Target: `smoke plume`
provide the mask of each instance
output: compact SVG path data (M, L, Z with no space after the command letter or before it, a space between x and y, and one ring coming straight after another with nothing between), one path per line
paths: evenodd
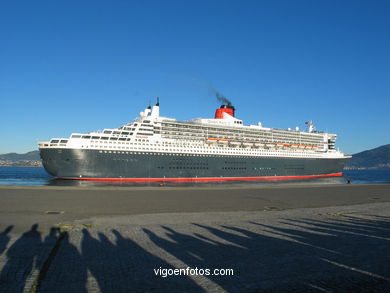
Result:
M216 89L212 88L212 90L215 94L217 98L218 101L224 104L227 104L229 106L233 105L232 104L230 100L229 100L219 92Z

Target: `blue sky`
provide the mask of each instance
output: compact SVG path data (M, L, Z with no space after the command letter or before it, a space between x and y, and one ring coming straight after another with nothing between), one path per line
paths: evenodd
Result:
M318 129L339 134L338 146L348 154L390 143L390 1L228 1L204 0L190 1L1 1L0 6L0 153L13 152L25 152L36 149L36 141L59 137L67 137L73 132L84 132L120 126L134 119L149 102L160 96L162 115L184 120L200 117L212 117L218 103L209 88L214 87L234 103L238 117L249 123L262 122L265 126L283 128L299 126L303 129L305 121L314 120Z

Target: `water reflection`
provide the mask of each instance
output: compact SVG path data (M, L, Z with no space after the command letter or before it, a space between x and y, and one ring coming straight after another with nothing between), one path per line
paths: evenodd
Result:
M50 179L47 185L58 186L103 186L142 187L154 187L158 188L165 187L192 187L196 186L207 187L240 187L269 185L298 184L328 184L344 184L348 181L342 177L331 177L329 178L319 178L284 180L286 179L272 180L256 180L244 181L246 180L238 181L228 181L224 180L208 182L191 181L187 182L158 181L154 182L139 182L117 181L112 182L108 181L94 181L72 180Z
M375 183L390 182L390 170L350 170L344 171L344 177L315 178L287 180L286 179L272 180L273 179L248 181L227 181L199 182L195 181L189 182L173 182L169 181L149 182L127 182L113 181L115 182L99 181L63 180L55 179L42 168L36 167L0 167L0 185L45 186L97 186L130 187L154 187L158 188L169 187L191 187L195 186L210 187L238 187L271 185L296 184L344 184L349 181L354 184L359 183Z

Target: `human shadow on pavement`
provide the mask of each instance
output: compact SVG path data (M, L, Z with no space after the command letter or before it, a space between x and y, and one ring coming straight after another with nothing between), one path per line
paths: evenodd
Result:
M23 292L27 279L31 273L36 264L37 258L40 252L42 242L41 239L41 232L38 231L38 224L33 224L30 230L22 234L6 251L7 260L0 273L0 291L9 292Z
M229 269L234 269L234 276L210 275L206 277L227 292L255 292L259 291L286 292L316 292L320 291L341 292L390 292L390 267L388 259L390 252L389 237L390 225L389 221L356 219L323 221L287 219L276 225L267 225L255 222L245 225L245 228L223 225L217 227L194 223L194 226L204 230L189 234L176 231L168 226L161 226L166 232L162 235L147 229L143 229L152 242L192 268ZM356 233L362 229L361 233Z
M374 216L368 219L346 216L317 219L282 219L272 222L240 222L235 224L217 225L194 223L185 228L179 225L149 226L140 230L115 230L105 231L83 229L60 233L57 228L52 228L43 240L36 223L8 248L10 226L1 233L6 261L0 273L0 292L21 292L27 289L26 284L34 269L38 271L35 277L36 292L201 292L216 290L230 292L316 292L320 291L335 292L390 292L390 267L389 263L390 247L390 220ZM164 274L164 269L187 269L210 269L210 273L199 276ZM216 275L214 269L232 269L234 274Z
M8 235L11 231L13 228L12 224L11 226L10 224L4 231L0 233L0 256L6 248L10 240L10 236Z
M40 282L38 292L88 292L87 287L87 268L81 254L76 246L70 242L70 237L67 232L63 232L63 237L59 248L56 255L52 260L48 267L44 277Z
M155 275L155 270L162 268L172 268L170 264L146 250L133 240L124 236L118 231L114 229L109 233L96 232L94 236L88 229L82 229L81 239L76 239L73 243L69 242L70 237L66 236L40 287L38 292L151 292L170 292L174 290L181 292L203 292L202 288L189 278L185 276L178 276L174 278L166 278Z

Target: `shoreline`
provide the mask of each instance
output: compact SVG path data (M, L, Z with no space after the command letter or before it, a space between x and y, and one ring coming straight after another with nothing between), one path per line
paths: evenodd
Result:
M228 190L235 189L233 190L248 189L278 189L301 188L337 187L348 186L358 186L360 187L365 186L384 185L390 186L390 183L386 182L380 183L375 182L369 183L308 183L304 182L290 183L265 183L259 182L259 184L237 183L228 184L222 183L215 184L214 186L209 186L213 183L211 183L206 186L202 185L194 186L169 186L165 185L143 186L132 186L116 184L115 186L105 185L98 186L96 185L73 186L71 185L67 186L55 185L57 186L41 185L0 185L0 190L5 189L16 189L29 190L27 189L38 190L42 189L45 190L105 190L122 191L130 190L128 191L143 190L163 191L170 190ZM226 184L223 186L220 184Z

